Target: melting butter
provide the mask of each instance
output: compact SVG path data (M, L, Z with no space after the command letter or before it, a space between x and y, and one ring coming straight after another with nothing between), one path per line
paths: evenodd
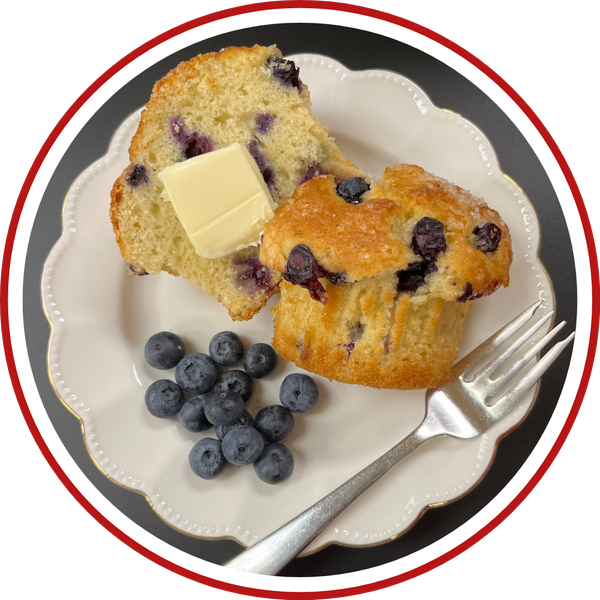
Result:
M198 156L165 168L158 174L164 186L163 199L171 202L186 233L198 254L205 258L218 258L247 247L258 245L265 225L273 216L276 207L255 161L243 145L236 143L227 147Z

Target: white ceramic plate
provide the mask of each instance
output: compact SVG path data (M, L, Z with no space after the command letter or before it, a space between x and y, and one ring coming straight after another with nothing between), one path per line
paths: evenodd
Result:
M42 299L52 327L48 356L49 375L62 401L81 419L90 455L102 471L119 484L145 494L161 519L186 533L209 538L232 537L249 546L303 510L396 443L418 425L424 413L424 392L381 391L316 379L321 391L320 403L312 412L296 416L296 427L285 443L294 453L296 466L292 478L277 487L260 482L251 467L231 467L216 481L204 481L193 474L188 465L188 451L204 434L192 434L181 428L177 418L162 420L152 417L145 408L144 393L149 383L166 375L146 365L142 350L150 334L169 329L183 337L188 350L206 352L212 335L223 330L236 330L246 344L271 341L272 325L268 308L247 323L232 322L221 305L185 280L167 275L131 277L118 251L108 217L109 195L113 182L128 163L127 149L139 119L139 112L128 118L116 132L106 156L92 165L74 183L66 198L63 216L63 234L48 257L42 277ZM485 136L471 123L452 112L436 108L415 84L396 73L374 70L354 73L331 59L311 54L293 57L311 91L315 114L330 127L345 155L377 179L387 166L404 162L417 164L485 198L489 204L500 212L512 231L514 255L510 287L474 303L461 347L462 355L540 297L544 302L541 313L554 307L551 285L537 257L539 231L533 208L519 188L500 171L495 153ZM315 540L306 553L331 542L363 545L385 541L404 532L428 506L455 500L476 485L491 464L498 439L524 417L533 397L532 391L522 404L481 438L470 441L436 439L422 446L366 493ZM264 405L278 403L278 388L285 375L299 370L283 360L270 377L256 382L256 392L246 407L253 415Z

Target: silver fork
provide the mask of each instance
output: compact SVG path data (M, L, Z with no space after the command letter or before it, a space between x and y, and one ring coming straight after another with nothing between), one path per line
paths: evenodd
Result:
M426 390L426 414L421 424L410 434L387 452L312 506L271 534L224 565L242 571L271 575L275 575L296 556L327 526L357 498L403 458L427 440L442 435L465 439L475 438L485 432L514 406L537 381L574 337L574 332L557 344L514 385L496 399L495 395L503 390L525 366L558 332L567 322L562 322L551 330L497 377L491 377L555 312L551 311L530 327L488 364L483 364L483 359L496 350L532 318L543 301L538 301L498 331L453 366L449 379L440 388Z

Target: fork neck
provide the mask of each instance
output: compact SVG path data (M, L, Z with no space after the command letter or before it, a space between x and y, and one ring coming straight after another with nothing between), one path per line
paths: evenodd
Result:
M477 436L490 425L487 421L484 407L479 402L472 399L464 391L458 381L445 385L444 390L428 390L426 395L427 409L425 418L417 430L423 435L432 437L444 434L463 439L469 439Z

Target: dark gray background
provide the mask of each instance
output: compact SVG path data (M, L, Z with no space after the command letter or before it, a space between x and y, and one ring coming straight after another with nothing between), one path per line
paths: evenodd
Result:
M564 220L551 184L532 150L501 110L467 80L438 61L408 46L362 31L337 27L296 24L253 28L213 38L170 57L143 73L106 103L78 136L54 174L39 210L26 265L25 312L28 349L39 390L57 432L89 480L126 515L162 539L191 554L219 564L229 559L240 549L233 541L202 541L180 534L156 517L143 497L111 483L89 459L77 420L64 409L49 384L46 371L47 322L41 310L39 288L42 264L60 233L61 203L70 184L81 171L105 153L110 137L122 120L147 101L153 83L179 62L195 54L231 45L277 44L285 54L312 52L334 57L351 69L381 68L396 71L415 81L438 106L452 109L475 123L488 136L498 155L502 169L519 184L536 208L542 232L541 258L551 277L557 299L557 320L576 321L574 260ZM162 584L178 594L194 588L140 560L109 537L76 508L53 479L15 419L12 425L23 482L17 486L17 500L29 507L19 511L21 523L13 537L11 569L25 577L34 563L53 573L57 583L77 589L76 578L82 573L93 579L99 591L136 590L147 592ZM18 141L19 152L11 176L14 190L39 142L71 98L104 66L138 42L182 17L142 24L143 8L131 8L116 16L100 15L94 23L87 20L74 30L56 24L49 33L43 20L31 27L21 45L24 58L39 61L35 80L21 62L9 71L19 84L8 125L10 138ZM474 581L478 567L502 565L503 578L493 588L509 592L511 574L527 572L527 586L539 588L549 571L565 582L586 563L586 554L579 555L582 536L579 524L585 505L573 486L589 489L578 477L581 424L576 437L541 489L511 521L486 542L460 561L406 588L422 592ZM442 508L430 510L408 532L395 541L369 549L354 549L335 546L294 561L280 576L318 576L349 572L382 564L414 552L454 530L495 497L527 457L545 427L560 392L570 356L568 351L542 382L539 399L525 423L501 442L496 459L484 480L464 498ZM564 114L574 109L568 81L556 78L558 72L576 74L583 68L578 62L557 69L564 54L577 58L581 54L568 44L559 48L543 32L557 27L556 20L545 24L537 18L499 19L503 28L467 27L463 20L418 17L473 48L513 81L550 124L577 169L584 167L580 131ZM564 36L573 43L585 40L573 32ZM13 502L12 475L4 477L10 487L9 502ZM541 572L532 566L542 559Z

